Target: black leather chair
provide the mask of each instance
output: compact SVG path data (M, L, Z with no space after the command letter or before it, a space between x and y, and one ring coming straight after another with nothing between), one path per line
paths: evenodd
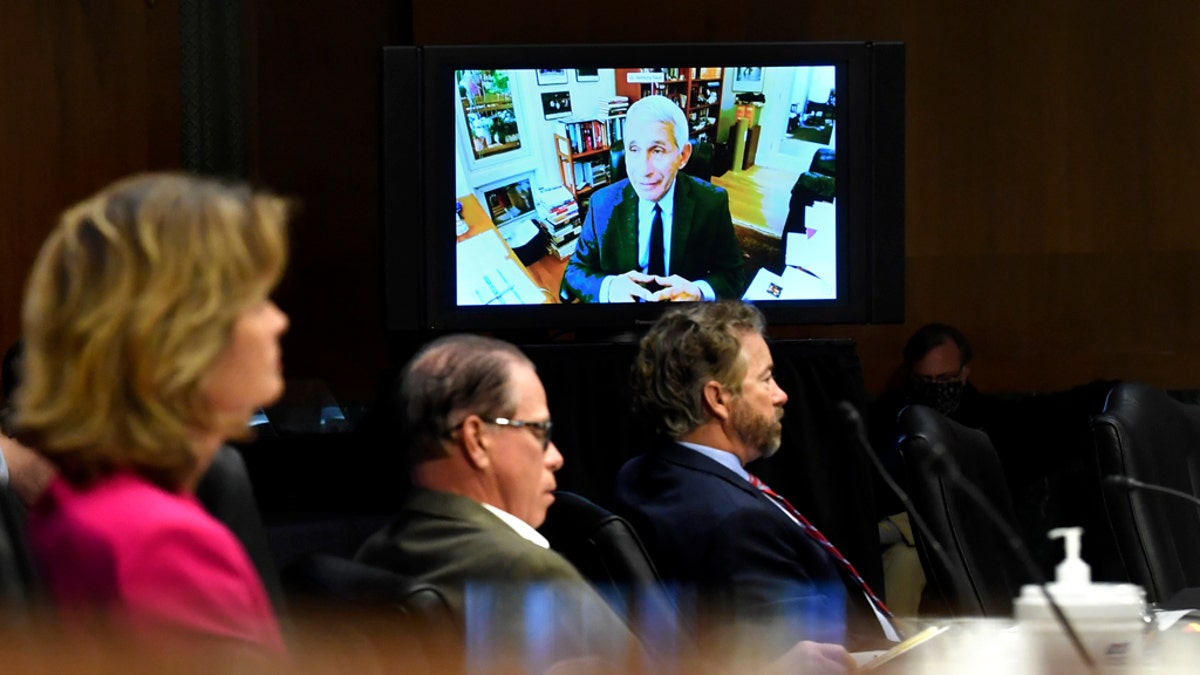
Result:
M338 640L361 646L365 641L379 658L379 672L399 669L405 672L423 673L462 672L463 630L439 589L380 568L326 553L312 553L298 558L284 568L281 577L302 634L310 619L315 619L317 628L328 640L331 633ZM395 662L396 655L403 655L403 664Z
M559 490L539 531L550 542L551 548L571 562L608 602L652 651L657 651L659 642L677 648L681 638L675 605L665 591L660 577L645 547L629 522L580 495Z
M30 609L39 596L39 590L24 527L24 510L13 493L6 487L0 485L0 611Z
M1093 416L1091 424L1101 476L1119 475L1170 488L1200 497L1200 406L1179 402L1160 390L1140 382L1122 382L1113 387L1100 414ZM1186 587L1200 587L1200 509L1184 500L1159 493L1105 491L1104 503L1122 561L1131 581L1144 586L1149 601L1162 602Z
M243 545L256 568L277 613L282 617L285 613L283 593L268 539L246 465L239 451L232 446L222 445L196 487L196 497L212 516L227 526Z
M784 227L784 233L804 232L806 228L805 221L806 208L818 201L832 202L835 197L836 175L836 154L833 149L821 148L814 153L808 170L800 174L793 188L789 204L789 210Z
M935 448L940 445L957 464L964 478L977 486L1010 525L1014 524L1014 512L1005 477L991 442L984 432L964 426L923 405L910 405L899 413L899 449L912 503L917 511L925 520L946 553L945 561L936 554L920 531L913 531L927 580L919 612L924 615L1006 617L1012 615L1012 602L1026 578L1015 555L979 506L961 489L935 468Z
M440 590L429 584L418 582L387 570L350 559L323 553L315 553L297 559L285 569L284 581L289 593L311 599L331 600L352 605L379 606L393 607L403 616L419 617L431 624L453 629L455 622L452 611Z

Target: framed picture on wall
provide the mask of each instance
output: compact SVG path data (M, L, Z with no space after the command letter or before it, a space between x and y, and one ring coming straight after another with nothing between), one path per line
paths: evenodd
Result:
M734 78L732 88L732 92L762 92L763 88L763 68L759 67L738 67L734 69Z
M599 69L576 69L576 80L579 82L592 82L599 81Z
M545 119L550 120L569 116L571 113L571 100L569 91L541 92L542 105Z
M549 85L562 85L567 84L568 80L567 69L538 69L536 72L537 83L542 86Z

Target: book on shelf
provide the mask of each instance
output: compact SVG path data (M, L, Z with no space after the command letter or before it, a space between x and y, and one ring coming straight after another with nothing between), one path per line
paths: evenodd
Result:
M565 120L557 122L556 134L567 141L572 154L576 154L607 149L611 144L611 137L609 131L609 126L606 121L593 119L583 120Z

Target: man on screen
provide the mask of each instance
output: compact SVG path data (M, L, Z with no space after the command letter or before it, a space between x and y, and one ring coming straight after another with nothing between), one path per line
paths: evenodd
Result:
M728 195L724 189L680 172L691 156L686 117L678 105L664 96L653 95L637 100L628 110L625 129L626 167L628 177L593 194L576 250L564 273L563 287L568 297L587 302L693 301L740 297L744 289L744 261L731 219Z

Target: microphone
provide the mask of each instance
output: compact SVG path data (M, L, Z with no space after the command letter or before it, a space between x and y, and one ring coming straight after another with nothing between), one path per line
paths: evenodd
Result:
M1128 476L1120 475L1108 475L1101 480L1107 487L1119 490L1131 492L1139 490L1144 490L1166 494L1186 500L1200 507L1200 498L1188 493L1175 489L1143 482Z
M977 505L1000 532L1008 545L1046 600L1049 608L1078 655L1090 672L1096 672L1096 666L1069 620L1048 590L1045 576L1032 557L1018 534L976 485L963 475L955 459L941 442L935 442L931 448L931 456L928 465L937 474L961 490Z
M912 522L920 532L947 571L953 575L955 568L937 538L933 536L931 529L920 515L907 494L895 481L871 447L867 435L864 422L856 407L848 401L840 401L835 407L843 421L850 430L850 436L858 448L865 453L875 469L881 476L891 491L897 496L908 513Z

